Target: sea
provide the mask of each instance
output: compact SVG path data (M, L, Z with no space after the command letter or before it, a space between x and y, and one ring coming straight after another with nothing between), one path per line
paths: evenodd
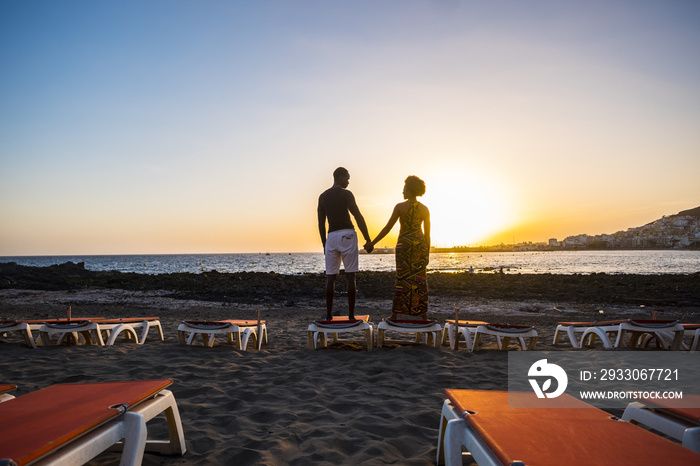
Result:
M618 274L691 274L700 272L700 251L680 250L625 250L621 251L556 251L510 252L479 252L431 253L428 272L462 272L485 273L511 273L534 274L590 274L595 273ZM324 258L322 253L260 253L143 255L25 256L0 256L0 262L14 262L21 265L44 267L69 262L84 263L87 270L131 272L144 274L193 273L203 273L213 271L224 273L250 272L277 273L289 275L324 272ZM360 255L360 267L362 271L395 271L394 254L376 253Z

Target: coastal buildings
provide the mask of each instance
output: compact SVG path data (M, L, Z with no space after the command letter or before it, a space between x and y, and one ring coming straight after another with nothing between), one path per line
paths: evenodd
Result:
M558 244L560 248L565 249L587 248L592 249L613 249L617 248L626 249L675 249L700 248L700 216L694 215L679 215L665 216L660 219L645 225L610 234L590 235L585 234L568 237ZM554 248L557 241L553 239L548 243Z
M666 216L645 225L610 234L604 234L594 235L582 234L570 236L561 241L554 238L549 239L547 243L534 243L530 242L508 245L504 244L485 247L456 247L449 250L456 252L465 251L520 251L553 250L602 249L700 249L700 206L674 215Z

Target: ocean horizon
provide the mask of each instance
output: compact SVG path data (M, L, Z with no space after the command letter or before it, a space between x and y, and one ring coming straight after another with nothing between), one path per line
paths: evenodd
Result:
M700 250L607 250L603 251L543 251L521 252L443 252L430 254L429 272L448 272L499 273L502 269L504 273L543 274L586 274L597 273L620 274L690 274L700 272ZM130 273L152 274L217 272L222 273L256 272L288 274L324 273L324 258L322 253L262 253L201 254L144 254L122 255L66 255L44 256L0 256L0 262L6 263L11 262L27 266L45 267L69 262L84 263L86 269L96 271L116 271ZM360 271L395 271L394 254L360 254Z

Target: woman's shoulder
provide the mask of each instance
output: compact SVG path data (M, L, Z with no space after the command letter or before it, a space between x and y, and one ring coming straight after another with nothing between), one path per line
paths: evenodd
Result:
M397 203L395 207L395 210L402 213L407 212L410 208L410 202L408 201L402 201L404 202Z

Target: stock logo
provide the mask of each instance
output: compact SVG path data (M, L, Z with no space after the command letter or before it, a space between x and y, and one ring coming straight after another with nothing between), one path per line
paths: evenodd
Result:
M528 372L528 377L535 377L528 379L532 387L538 398L554 398L563 394L566 389L568 382L568 378L566 373L559 365L547 363L547 359L542 359L535 362L530 368ZM552 388L552 382L553 378L557 382L556 389L550 392ZM541 386L537 380L544 379Z

